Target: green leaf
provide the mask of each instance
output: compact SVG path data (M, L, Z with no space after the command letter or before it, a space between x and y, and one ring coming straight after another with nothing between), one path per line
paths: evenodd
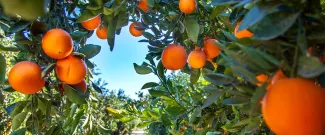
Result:
M126 11L121 12L119 13L116 25L116 30L128 25L129 19L128 18L129 16Z
M144 62L141 66L140 66L135 63L133 63L134 67L134 68L138 74L144 75L147 74L152 73L151 67L150 69Z
M221 12L222 14L222 10L223 12L226 8L226 6L217 6L219 7L215 7L210 15L210 19L213 20L214 18L215 17L219 15Z
M37 17L45 15L46 8L47 6L49 1L47 0L31 0L27 1L23 0L9 0L11 1L5 0L0 0L1 4L4 9L4 12L9 15L14 16L17 14L19 15L24 19L29 20L33 20L37 19Z
M80 122L81 117L84 115L84 111L82 108L81 111L80 109L74 118L73 117L73 122L71 124L70 126L69 124L70 128L71 133L75 131L77 127L77 126Z
M258 87L255 92L254 92L252 97L251 99L250 108L251 106L250 111L250 115L255 116L253 115L258 115L262 112L260 112L261 108L260 102L263 98L265 94L267 91L265 89L267 85L265 83L262 87Z
M25 119L28 113L29 112L22 112L18 114L13 118L11 125L12 130L14 130L18 129Z
M124 117L120 119L120 121L126 123L131 121L135 119L135 118L131 116L132 117Z
M236 96L223 100L223 104L228 105L241 105L249 103L249 98L241 96Z
M45 135L54 135L53 132L58 130L59 127L55 125L54 125L49 129L48 129Z
M115 39L115 34L118 18L118 16L114 17L113 14L111 15L105 15L104 17L104 21L107 26L107 41L110 47L110 51L112 51L114 47Z
M166 81L166 78L164 73L166 73L164 71L165 69L163 65L161 60L160 60L157 67L158 74L160 78L164 81Z
M206 135L222 135L222 133L218 131L213 131L215 132L207 132Z
M86 95L82 92L84 91L78 90L76 90L70 86L66 84L64 84L64 90L66 94L68 99L72 102L78 104L85 104L86 102Z
M20 129L19 129L10 133L9 135L25 135L26 131L26 128L22 128Z
M159 86L159 84L155 82L149 82L145 84L144 84L141 89L145 89L154 87Z
M191 84L195 84L199 79L201 74L201 70L199 69L192 68L190 74L191 72L190 79Z
M114 13L114 9L112 8L108 8L104 7L103 10L103 14L106 15L112 15L110 14Z
M85 62L87 66L89 69L93 69L95 66L90 60L86 59L85 58Z
M118 119L122 118L123 116L118 112L119 111L112 108L108 107L107 108L108 112L114 115L114 117L116 117Z
M79 23L81 23L97 16L101 11L102 10L89 10L87 9L83 11L79 17L76 22Z
M176 117L182 114L183 111L184 113L183 107L182 109L179 105L171 106L173 105L168 105L166 109L167 113L173 117Z
M10 117L13 118L18 114L21 113L26 106L28 102L26 101L20 101L18 102L17 102L13 110L10 114Z
M234 78L223 74L213 72L213 71L207 69L203 69L203 75L204 79L210 82L215 85L221 85L232 84L234 82Z
M15 33L26 28L31 22L27 21L20 21L16 23L9 28L9 32L14 33Z
M88 34L88 32L80 31L75 31L72 33L70 33L70 37L71 36L73 40L80 40L82 38L87 36Z
M267 4L253 7L245 16L242 21L241 25L239 26L238 31L241 31L247 29L263 19L265 16L271 13L278 12L279 10L279 8L277 8L281 5L269 3Z
M296 13L280 12L278 13L276 13L270 14L264 17L260 22L256 24L256 26L252 29L254 34L253 39L262 40L269 40L277 37L281 35L287 31L294 23L300 14L300 12Z
M204 103L201 108L202 109L206 108L207 107L214 103L214 100L215 102L218 98L219 100L219 97L225 92L220 91L217 89L211 92L211 93L204 102Z
M243 0L211 0L211 4L215 6L226 5L228 5L240 2L241 1Z
M5 87L1 90L8 92L15 92L15 90L10 86L6 86L8 87Z
M185 21L186 30L189 38L194 42L196 43L197 42L200 29L200 27L196 19L192 18L186 18Z
M154 7L155 1L156 0L147 0L148 4L150 7Z
M100 93L102 93L102 92L101 88L96 85L96 84L92 82L92 85L95 90Z
M195 133L195 135L206 135L209 130L208 128L201 130Z
M233 71L234 74L235 72L235 76L236 75L243 78L244 80L249 82L253 84L256 84L257 82L257 80L255 74L252 73L246 69L240 66L238 66L232 65L231 67Z
M41 113L46 114L47 104L48 101L47 100L40 97L38 97L38 108L43 112Z
M52 63L46 67L42 72L42 78L46 77L49 73L53 71L53 70L56 66L56 63Z
M88 44L86 45L80 49L80 53L81 53L85 54L87 59L90 59L97 55L100 51L101 50L101 46L100 45Z
M149 39L154 39L155 37L155 36L148 32L143 32L143 36L148 39L151 40Z
M325 72L325 66L320 62L318 58L314 57L311 57L303 56L299 58L298 65L298 75L303 77L306 78L312 78L318 76L324 72Z
M0 83L5 82L6 70L6 62L5 58L1 53L0 56Z
M149 90L148 91L150 95L155 97L168 96L169 94L165 91L151 89Z
M223 29L221 29L221 30L226 37L230 40L232 41L236 41L237 39L234 34L231 34L230 32Z

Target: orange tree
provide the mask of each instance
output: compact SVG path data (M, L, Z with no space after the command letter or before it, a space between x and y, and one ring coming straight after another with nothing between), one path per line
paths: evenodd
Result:
M325 119L324 82L324 49L323 44L324 14L324 0L307 1L289 0L272 1L264 0L181 0L177 1L163 0L92 0L88 1L78 0L65 0L51 1L35 0L26 2L21 0L1 0L1 27L5 32L4 36L14 38L15 47L3 47L6 51L19 51L14 63L22 61L31 61L40 66L26 66L27 72L18 72L24 68L13 68L16 73L6 81L5 62L1 63L0 79L3 91L12 91L11 87L22 93L32 94L7 107L7 112L12 117L14 124L11 129L17 133L27 130L32 133L43 131L50 133L55 130L59 134L69 134L82 132L81 126L84 121L85 113L92 104L92 96L101 90L91 81L93 77L89 69L95 67L89 60L100 51L100 46L86 44L87 38L93 34L95 29L99 30L96 34L101 39L106 36L111 52L113 49L115 36L130 22L130 34L137 37L143 35L144 39L138 42L147 42L149 51L144 62L140 65L134 63L135 71L140 74L154 73L160 79L159 83L147 82L142 89L149 89L149 103L128 107L122 111L110 107L106 109L117 119L126 122L133 120L141 121L138 127L147 128L150 134L270 134L324 134ZM183 72L188 76L165 76L168 70ZM85 94L78 85L84 78L89 86ZM90 128L89 134L98 133L102 126L96 125L96 129ZM45 85L41 89L32 84ZM18 75L27 77L32 79L25 80ZM24 88L18 84L25 84ZM91 123L97 119L90 119ZM43 68L41 74L39 68Z

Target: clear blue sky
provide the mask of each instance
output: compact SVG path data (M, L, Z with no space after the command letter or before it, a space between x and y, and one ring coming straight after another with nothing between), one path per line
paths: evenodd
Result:
M98 55L90 60L96 64L102 74L99 76L108 83L107 88L113 90L123 89L127 95L131 96L132 98L136 98L135 92L139 91L143 85L147 82L159 82L158 78L154 74L142 75L137 74L134 69L133 63L142 64L143 61L145 61L145 57L148 52L147 43L139 43L138 41L145 38L143 37L133 37L129 32L129 25L122 28L120 35L117 35L115 39L115 46L113 52L110 51L106 40L98 39L95 33L87 40L87 44L95 44L101 46L101 51ZM147 89L142 91L147 92Z

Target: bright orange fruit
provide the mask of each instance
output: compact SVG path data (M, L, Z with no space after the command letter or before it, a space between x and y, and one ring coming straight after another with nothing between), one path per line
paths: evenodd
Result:
M175 70L177 70L183 68L185 65L187 60L187 56L186 51L183 46L175 44L170 44L163 50L162 55L162 63L166 69Z
M195 50L191 52L188 57L188 61L189 65L193 68L201 68L205 65L206 61L207 57L206 59L206 55L203 51L199 50Z
M316 85L313 81L305 79L299 78L291 78L289 79L282 79L276 82L263 98L262 107L262 113L265 121L268 126L275 134L280 135L325 135L325 93L324 89Z
M179 3L179 8L181 11L182 12L185 14L190 14L194 12L196 8L196 0L180 0Z
M205 40L203 48L203 50L205 53L208 59L212 59L218 56L219 56L220 52L221 52L221 50L216 43L217 43L217 40L213 39L207 39L209 40Z
M26 94L34 94L40 91L45 84L45 82L43 78L41 78L42 71L40 67L40 66L33 62L27 61L23 61L14 65L10 71L8 76L8 80L11 87L15 90L21 93Z
M268 80L268 76L264 74L261 74L256 76L257 82L258 80L257 86L262 86L264 82L266 82Z
M101 22L101 18L100 15L97 15L97 16L85 21L81 23L84 28L88 30L94 30L99 27Z
M106 26L102 26L104 27L98 27L96 31L96 34L99 39L107 39L107 30Z
M59 29L55 28L57 29L52 29L47 32L46 33L42 39L42 48L45 53L45 54L54 59L62 59L70 55L73 49L73 42L71 36L65 31L61 29Z
M234 32L236 37L240 39L243 38L249 38L253 36L253 33L247 30L238 31L239 27L241 23L240 21L239 24L238 22L235 28L235 31Z
M145 12L148 12L149 8L148 5L149 7L149 2L148 4L147 0L140 0L138 4L138 8L139 8Z
M140 27L141 27L140 23L139 22L135 22L131 24L129 28L129 30L132 36L133 35L135 37L143 36L142 35L143 31L141 30L137 30L135 27L135 26Z
M71 85L77 84L84 80L85 77L87 73L87 67L83 60L75 56L71 55L67 57L56 62L56 73L59 79L64 82Z

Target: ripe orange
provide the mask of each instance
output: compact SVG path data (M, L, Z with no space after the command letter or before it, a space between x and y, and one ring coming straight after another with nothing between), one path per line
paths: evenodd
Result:
M218 47L216 43L217 43L217 40L213 39L207 39L209 40L205 40L204 44L203 49L208 59L212 59L216 57L220 54L221 49Z
M186 127L183 125L180 130L179 132L184 132Z
M84 28L88 30L94 30L98 27L100 26L101 20L100 15L97 15L97 16L85 21L81 23Z
M107 27L105 26L101 27L103 28L98 27L96 31L96 34L99 39L107 39Z
M194 12L196 8L196 0L180 0L179 3L179 8L181 11L182 12L186 14L190 14Z
M235 31L234 32L236 37L240 39L243 38L249 38L253 36L253 33L247 30L238 31L239 27L241 23L240 21L239 24L238 22L235 28Z
M195 46L194 50L201 50L201 48L199 46Z
M13 89L21 93L26 94L34 94L40 91L45 84L44 78L43 80L41 77L42 71L40 67L40 66L33 62L27 61L23 61L18 63L13 66L9 73L8 78L9 83Z
M133 34L134 37L138 37L142 35L143 31L141 30L137 30L135 27L135 26L140 27L141 27L141 24L139 22L135 22L131 24L129 28L129 30L132 36Z
M66 84L71 84L71 85L80 83L85 77L87 73L87 67L83 60L74 56L71 55L67 57L56 62L56 73L58 77L61 81L68 83Z
M265 121L268 126L275 134L282 135L325 135L325 94L324 89L316 85L313 81L305 79L299 78L291 78L289 79L282 79L276 82L263 98L262 107L262 112Z
M262 86L264 82L266 82L268 80L268 76L264 74L261 74L256 76L257 82L258 80L257 86Z
M62 59L70 55L73 49L73 42L71 36L65 31L61 29L59 29L55 28L57 29L53 29L47 32L42 39L42 48L45 53L46 54L50 57L54 59Z
M148 6L150 5L148 4L147 0L140 0L138 4L138 8L139 8L145 12L148 12L149 8Z
M191 52L188 57L188 61L189 65L193 68L201 68L205 65L206 61L206 55L203 51L199 50L195 50Z
M177 70L183 68L185 66L187 58L187 55L185 50L183 46L175 44L170 44L163 50L162 55L162 63L166 69L175 70Z
M285 76L285 75L281 69L279 69L273 76L271 80L270 79L270 84L268 85L267 90L271 89L272 86L279 80L283 79L287 79L289 77Z

